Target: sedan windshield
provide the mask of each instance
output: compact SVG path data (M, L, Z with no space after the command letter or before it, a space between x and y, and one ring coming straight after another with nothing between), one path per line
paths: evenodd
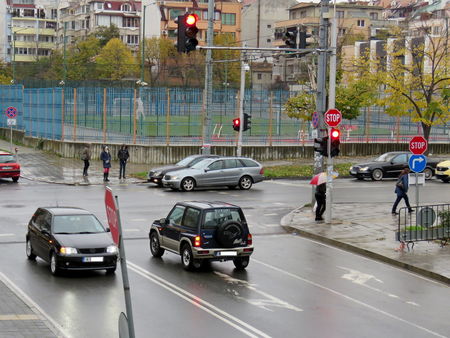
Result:
M394 156L398 155L396 154L390 153L387 153L383 154L377 158L376 157L375 162L390 162Z
M53 233L58 234L69 234L92 233L98 233L105 232L105 229L95 216L91 215L66 215L62 216L55 216L53 223Z
M190 163L194 161L192 160L198 159L194 156L189 156L176 163L177 166L190 166L197 162L192 163Z
M10 155L4 155L0 156L0 163L14 163L16 162L14 158L14 156Z

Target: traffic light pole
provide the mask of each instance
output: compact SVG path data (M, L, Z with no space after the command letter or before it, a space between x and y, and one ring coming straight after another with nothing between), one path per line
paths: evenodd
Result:
M245 85L245 54L243 51L241 54L241 62L240 91L239 100L240 98L239 107L239 116L240 126L238 135L237 152L237 156L242 156L242 141L243 137L244 121L244 107Z

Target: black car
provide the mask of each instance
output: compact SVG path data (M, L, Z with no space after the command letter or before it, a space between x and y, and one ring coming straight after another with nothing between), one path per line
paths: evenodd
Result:
M149 231L150 247L151 252L154 257L161 257L166 250L180 255L183 267L187 270L199 269L205 261L223 261L232 260L238 270L244 270L249 264L250 256L253 252L252 236L250 232L244 215L240 207L225 202L195 202L179 202L172 209L166 218L155 220Z
M100 270L104 269L109 273L114 273L117 265L118 250L112 239L109 228L105 229L98 219L91 213L81 208L67 207L42 207L37 209L29 222L26 237L26 254L29 260L35 260L37 256L50 263L50 270L55 276L62 270Z
M350 174L354 177L358 179L371 178L372 180L379 181L386 177L398 177L402 169L409 167L408 161L413 154L409 152L389 152L383 154L371 162L350 166ZM423 171L426 179L431 179L435 172L436 167L440 160L427 158L427 163L426 167Z
M162 179L166 173L172 171L190 167L204 159L211 158L218 158L218 155L192 155L187 157L173 165L170 165L156 168L152 168L149 172L147 181L154 183L161 187L162 187Z

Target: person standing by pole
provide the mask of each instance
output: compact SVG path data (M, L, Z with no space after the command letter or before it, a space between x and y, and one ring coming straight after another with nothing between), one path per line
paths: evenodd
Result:
M118 152L118 158L120 162L119 177L119 179L124 179L126 178L125 175L126 164L129 157L128 146L124 144L123 144Z
M102 154L101 152L100 158L103 162L103 166L104 170L103 169L104 176L103 180L104 182L108 182L109 181L108 177L109 175L109 171L111 167L111 155L107 146L104 146L103 149Z
M86 144L82 152L81 157L81 158L84 162L83 175L84 177L88 176L88 169L90 165L91 153L89 144Z
M322 184L316 186L315 197L317 205L316 207L315 216L315 221L323 221L323 217L322 217L326 209L326 183L322 183Z

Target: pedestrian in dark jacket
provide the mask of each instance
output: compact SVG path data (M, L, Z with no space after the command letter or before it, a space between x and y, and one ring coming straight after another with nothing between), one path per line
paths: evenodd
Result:
M395 215L397 214L396 210L399 203L400 203L401 199L404 199L409 212L411 213L413 211L410 205L409 200L407 193L408 192L409 182L408 175L410 172L409 168L406 168L402 170L396 183L395 192L397 196L397 197L392 208L392 214Z
M316 188L315 194L316 204L317 202L315 220L318 221L322 221L323 219L322 217L326 209L326 183L325 183L318 185Z
M129 157L128 146L127 146L124 144L123 144L118 152L118 155L117 155L120 162L119 179L123 178L123 179L127 178L125 176L125 170L127 161Z
M83 150L81 155L81 159L84 161L83 176L88 176L88 169L90 165L91 153L89 144L86 144Z
M104 169L103 174L104 172L104 177L103 181L107 182L109 181L108 177L109 175L109 171L111 167L111 155L107 146L104 146L103 149L102 154L101 152L100 158L103 162L103 167Z

